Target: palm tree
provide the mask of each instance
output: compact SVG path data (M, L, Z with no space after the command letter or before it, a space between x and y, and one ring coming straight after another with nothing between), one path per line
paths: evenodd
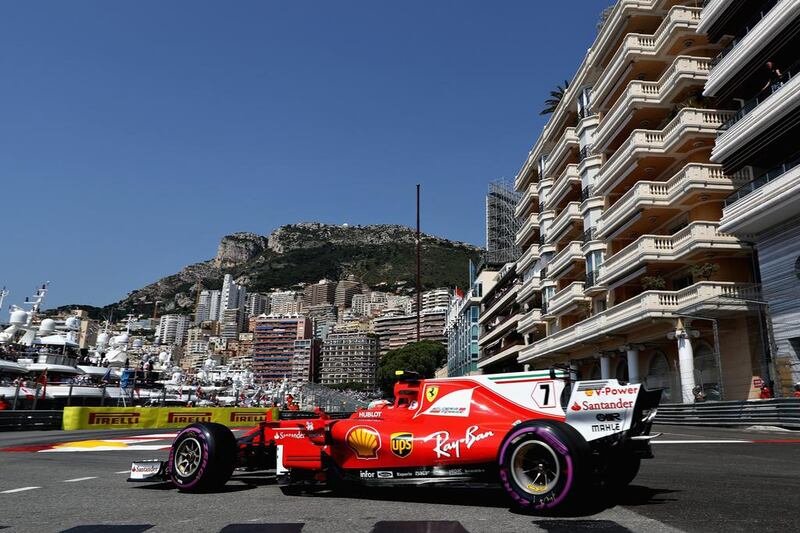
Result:
M554 112L569 86L569 82L565 79L563 87L561 85L557 85L556 90L550 92L551 98L546 99L545 103L547 107L540 112L540 115L545 115L550 114Z

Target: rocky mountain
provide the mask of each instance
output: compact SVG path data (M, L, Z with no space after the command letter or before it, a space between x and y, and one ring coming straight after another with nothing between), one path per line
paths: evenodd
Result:
M413 287L415 276L415 230L401 225L377 225L357 226L303 223L283 226L266 237L252 233L237 233L223 237L213 259L187 266L179 272L132 292L124 299L105 308L106 312L113 310L116 317L128 312L150 314L155 300L159 302L159 314L167 312L192 312L198 290L220 288L224 273L229 273L252 292L266 292L273 289L290 289L325 278L337 280L352 274L373 288L394 290ZM478 261L479 249L472 245L422 234L422 281L424 288L468 286L468 260Z

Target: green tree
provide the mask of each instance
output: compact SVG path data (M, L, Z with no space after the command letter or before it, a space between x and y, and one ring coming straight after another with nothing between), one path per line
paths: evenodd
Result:
M545 102L546 107L540 113L540 115L545 115L553 113L557 107L564 95L569 86L569 82L565 79L563 87L561 85L557 85L555 90L550 92L551 98L546 99Z
M444 365L447 359L447 350L441 343L428 340L406 345L401 348L387 352L382 358L378 367L378 383L386 395L391 395L396 378L395 370L403 370L416 372L423 378L430 378L434 377L436 369Z

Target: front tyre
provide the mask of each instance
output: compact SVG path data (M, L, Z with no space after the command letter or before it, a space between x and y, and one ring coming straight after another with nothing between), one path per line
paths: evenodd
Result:
M237 444L234 435L226 426L215 423L195 423L181 430L172 444L169 457L170 478L178 489L185 492L199 492L220 490L231 476L235 465L237 453Z
M500 447L498 458L501 483L517 507L524 510L550 510L563 507L575 500L585 487L590 476L588 464L590 449L583 437L573 428L563 423L548 421L531 421L516 425L508 434Z

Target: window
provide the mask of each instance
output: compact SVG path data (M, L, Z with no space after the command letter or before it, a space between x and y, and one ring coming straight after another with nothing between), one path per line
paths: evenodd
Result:
M673 397L673 389L674 377L665 353L658 351L651 357L648 373L644 380L645 386L649 389L662 389L662 402L668 403L677 401L678 397Z

